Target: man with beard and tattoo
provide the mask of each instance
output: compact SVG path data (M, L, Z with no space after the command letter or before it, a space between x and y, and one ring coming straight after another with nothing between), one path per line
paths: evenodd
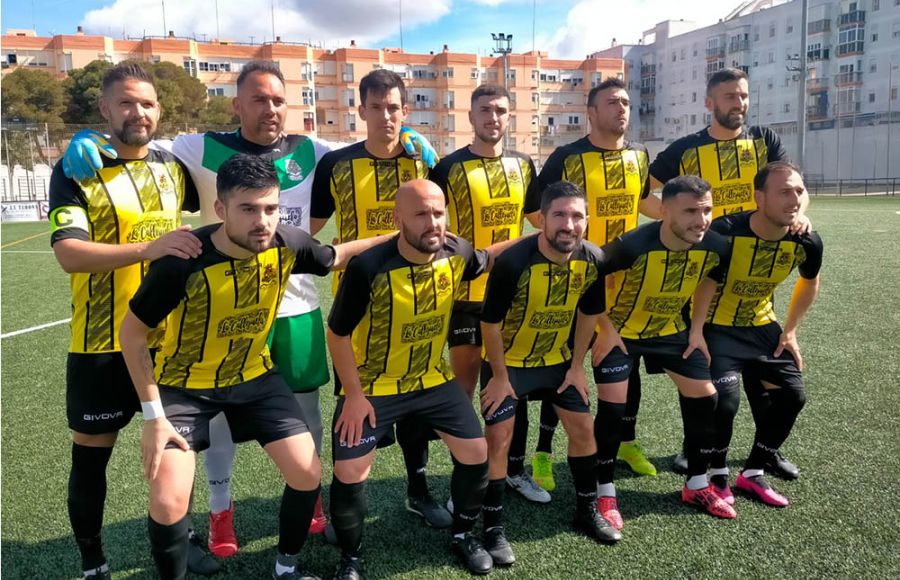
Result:
M655 190L677 175L695 175L705 179L712 185L713 201L713 219L729 213L752 210L756 208L753 183L756 173L768 163L787 160L787 154L777 134L769 128L760 126L745 126L749 105L749 87L747 74L740 69L728 68L713 73L707 83L705 104L711 115L711 125L697 133L678 139L658 155L650 166L651 186ZM749 371L743 376L754 421L758 423L768 404L768 396L759 379ZM799 474L798 468L779 451L767 467L774 473L786 479L796 479ZM810 230L810 224L805 215L808 199L803 199L797 223L792 228L792 233L804 234ZM676 457L673 468L679 473L686 473L687 465L683 451ZM713 468L714 486L727 476L727 470Z
M119 431L127 425L140 406L123 360L118 334L129 300L138 288L150 262L167 255L179 260L198 256L201 244L189 231L190 227L180 227L181 210L196 211L199 207L197 192L187 171L173 155L147 147L158 125L160 110L153 78L137 64L122 64L109 69L103 77L99 110L108 123L111 145L117 152L118 160L106 159L95 177L77 182L64 176L61 162L53 170L50 186L51 243L58 262L71 277L72 302L72 334L66 369L66 390L68 425L72 432L72 461L68 486L68 512L75 539L80 551L85 579L102 580L111 576L102 547L101 532L107 486L106 469ZM155 350L162 336L156 333L149 338L149 346Z
M540 208L540 195L533 161L526 155L503 148L503 140L509 124L510 114L509 92L499 85L481 85L472 92L469 117L474 133L473 142L442 159L430 173L431 178L442 188L448 201L450 231L468 241L473 247L483 248L495 242L517 238L521 235L525 208ZM481 363L481 347L480 316L487 275L461 286L454 308L448 338L451 366L458 382L470 397L474 394ZM550 494L540 487L524 469L524 448L527 435L527 414L525 414L524 431L520 436L522 449L516 458L511 457L506 483L529 500L538 503L551 502Z
M662 191L662 217L660 221L640 226L603 247L607 270L625 272L622 285L613 302L600 318L601 326L593 348L592 359L600 404L597 415L605 417L598 434L598 480L603 484L613 484L613 460L619 446L618 433L630 374L638 359L643 357L648 368L658 368L668 374L678 389L689 475L681 494L682 502L700 507L713 516L730 519L736 517L734 509L714 492L706 477L712 452L717 392L711 380L708 352L702 336L690 334L681 312L705 278L721 283L730 257L729 243L725 237L710 231L712 200L709 183L697 176L679 176L667 182ZM620 515L615 527L623 527Z

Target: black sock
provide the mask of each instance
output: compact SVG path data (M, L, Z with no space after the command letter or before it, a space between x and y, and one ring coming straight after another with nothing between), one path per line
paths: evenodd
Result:
M597 470L597 458L596 454L580 457L568 456L568 463L572 474L576 495L576 509L580 512L593 506L596 500Z
M642 387L639 364L635 364L629 377L627 395L623 419L621 434L621 441L634 441L636 438L636 418L639 410L642 392Z
M727 374L717 378L714 384L718 394L718 400L716 409L714 450L710 457L710 467L715 468L726 468L727 455L732 437L734 420L740 404L740 382L736 374Z
M148 529L151 546L151 553L156 564L158 576L164 580L184 580L187 570L188 542L188 535L189 521L187 516L172 525L165 525L158 523L148 516Z
M512 477L523 474L529 424L527 401L520 401L517 406L514 421L513 433L508 453L507 476Z
M487 462L481 464L471 465L461 464L454 459L454 467L451 480L451 494L454 509L452 531L453 535L470 532L477 521L484 500L488 485L488 466Z
M309 491L296 490L285 484L280 508L279 521L279 534L278 551L285 555L295 555L300 552L307 539L310 522L312 518L316 501L321 490L320 486Z
M112 447L90 447L73 443L71 453L72 463L68 484L68 510L71 527L81 554L83 570L90 570L103 565L106 561L102 548L101 533L105 500L107 491L106 468L112 453Z
M559 422L559 419L551 400L545 400L541 402L540 422L537 446L535 451L552 454L552 445L555 432Z
M364 520L367 514L366 487L365 482L346 484L334 477L330 489L330 503L331 519L340 548L344 554L354 557L359 557L364 527Z
M716 407L718 395L715 393L706 397L690 398L679 395L684 432L685 452L688 462L688 477L706 474L714 442L715 431L714 426Z
M768 391L770 405L757 428L753 447L745 465L745 469L763 469L767 463L774 460L775 454L790 434L797 417L805 404L806 399L804 390L801 386L772 389Z
M500 479L489 480L483 502L484 523L483 528L486 531L492 528L502 526L502 519L503 505L505 490L505 478Z
M408 418L398 422L396 426L397 441L401 448L407 473L408 484L407 489L407 495L411 497L425 497L429 492L426 477L426 468L428 460L428 441L430 434L430 429L414 418Z
M612 483L614 476L615 459L621 440L621 432L622 418L625 412L626 404L622 403L614 403L602 400L598 400L597 412L594 423L594 434L597 445L597 483L603 484Z

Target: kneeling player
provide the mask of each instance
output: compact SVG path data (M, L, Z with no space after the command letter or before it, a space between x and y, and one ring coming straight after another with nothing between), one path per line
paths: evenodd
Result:
M598 316L604 309L604 277L602 253L599 248L582 239L586 223L585 191L570 182L557 182L543 192L540 215L541 233L518 242L500 257L489 280L482 315L482 332L487 358L481 377L481 403L485 419L489 453L489 484L484 506L485 546L497 564L511 565L516 559L501 527L508 452L519 397L549 396L569 438L568 459L575 486L577 499L575 525L589 535L601 541L616 542L622 535L596 512L596 446L593 435L583 362ZM577 314L574 353L567 345L569 331Z
M162 578L184 578L186 570L188 504L195 471L196 453L209 446L209 420L224 411L236 443L257 439L280 470L286 482L280 512L278 556L273 577L288 580L311 577L297 569L297 558L306 538L320 484L321 470L310 435L298 405L283 379L274 369L266 342L290 274L307 272L322 276L346 263L350 255L377 243L373 239L333 247L323 246L299 229L279 225L279 179L271 160L239 153L222 165L217 176L216 212L224 222L195 230L202 247L199 257L183 260L168 257L154 262L133 299L120 331L122 351L145 415L142 445L145 473L150 483L149 534L158 573ZM166 333L154 367L148 349L147 334L171 314Z
M779 448L787 438L805 402L805 393L801 374L802 361L795 331L817 295L823 250L822 239L814 232L800 234L790 233L807 194L799 170L788 162L774 162L756 173L754 188L758 210L723 216L712 223L711 230L732 239L732 254L725 282L717 287L711 282L705 282L695 301L692 332L703 332L711 357L711 374L718 393L715 449L711 459L711 481L718 495L733 504L734 499L728 483L726 457L732 434L733 423L740 401L740 377L746 370L761 380L770 403L755 416L756 432L752 449L736 482L736 487L766 504L777 507L788 506L788 500L770 487L764 476L764 467L775 462ZM795 283L784 330L776 321L772 298L775 290L795 269L801 274Z
M707 231L711 221L712 201L709 184L696 176L681 176L667 182L662 191L662 220L630 231L603 248L608 270L624 272L624 280L614 302L601 318L601 329L593 348L594 375L598 390L598 408L595 426L598 444L598 501L600 513L619 529L623 524L617 505L613 474L625 407L629 375L640 357L644 357L649 367L664 369L678 388L689 468L687 483L682 491L682 501L701 507L716 517L735 518L734 509L717 496L709 485L706 474L714 435L713 426L717 395L710 378L706 347L701 341L689 344L688 331L680 313L702 280L708 276L721 281L729 250L726 238Z

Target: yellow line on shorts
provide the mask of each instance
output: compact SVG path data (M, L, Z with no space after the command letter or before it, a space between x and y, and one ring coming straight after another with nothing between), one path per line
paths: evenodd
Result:
M14 241L0 246L0 249L7 248L29 240L42 236L46 235L50 232L40 232L42 233L35 234L31 236Z

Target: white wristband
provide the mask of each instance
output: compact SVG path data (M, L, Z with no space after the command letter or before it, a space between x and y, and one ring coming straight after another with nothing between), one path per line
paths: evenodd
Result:
M145 421L154 420L158 418L165 417L165 413L162 405L160 399L157 399L145 402L141 402L143 417Z

